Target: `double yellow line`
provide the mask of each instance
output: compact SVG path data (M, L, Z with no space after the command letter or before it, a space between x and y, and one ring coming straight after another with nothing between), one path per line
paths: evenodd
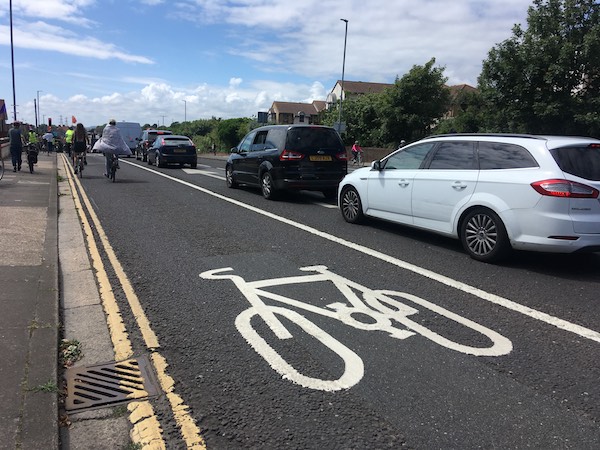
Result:
M147 348L151 354L151 358L159 383L169 402L187 449L206 449L205 442L196 423L189 413L189 408L180 396L174 392L174 381L167 373L168 362L158 351L160 347L157 337L151 328L140 302L113 249L73 169L66 156L62 154L63 162L73 197L86 237L86 241L95 271L101 299L107 318L107 322L117 362L134 356L131 343L95 240L90 223L82 205L84 205L99 237L99 241L120 283ZM160 424L149 401L134 401L127 405L130 412L129 419L132 424L131 439L147 449L166 449Z

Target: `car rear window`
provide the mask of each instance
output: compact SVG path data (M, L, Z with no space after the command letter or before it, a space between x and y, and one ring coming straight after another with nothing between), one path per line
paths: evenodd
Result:
M479 166L481 170L506 169L539 167L536 161L533 157L525 148L518 145L512 144L493 142L478 142Z
M148 135L148 139L150 142L154 142L155 139L160 135L170 135L173 133L170 131L156 131L154 132L149 132Z
M307 127L299 127L289 129L287 134L286 149L302 153L314 153L320 150L330 153L335 153L344 151L344 147L339 136L335 130L329 128Z
M162 140L162 145L167 146L172 146L189 145L193 145L193 143L189 140L191 139L183 138L172 138L164 137Z
M593 144L588 146L566 147L551 149L550 152L562 171L585 179L596 181L600 181L600 144Z

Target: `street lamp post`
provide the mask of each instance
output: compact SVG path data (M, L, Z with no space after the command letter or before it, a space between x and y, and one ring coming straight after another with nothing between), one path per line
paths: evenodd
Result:
M14 121L17 122L16 97L15 79L14 66L14 57L13 34L13 25L12 4L12 0L10 0L9 4L10 14L10 38L11 56L12 76L13 98L13 111Z
M186 100L182 100L184 103L184 122L187 122L187 104Z
M39 93L44 91L40 90L37 90L37 95L36 93L37 99L37 107L36 122L36 126L37 128L39 120L40 112L40 108ZM39 124L40 125L42 125L42 123Z
M345 23L345 34L344 43L343 60L342 73L341 84L340 103L338 121L338 132L342 133L341 132L342 128L342 110L343 106L344 86L345 61L346 55L347 32L348 28L348 19L339 19Z

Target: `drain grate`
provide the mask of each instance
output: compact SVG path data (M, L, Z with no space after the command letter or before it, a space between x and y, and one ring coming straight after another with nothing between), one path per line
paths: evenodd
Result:
M144 356L139 358L133 358L125 361L108 363L91 366L73 367L66 370L65 375L67 386L67 396L65 404L67 412L74 412L115 405L158 395L158 391L150 369L148 359Z

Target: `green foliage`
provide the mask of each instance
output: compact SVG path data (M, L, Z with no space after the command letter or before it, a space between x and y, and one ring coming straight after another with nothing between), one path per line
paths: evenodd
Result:
M445 84L448 79L443 75L444 67L434 67L435 59L434 57L423 66L413 66L410 71L401 78L397 79L393 87L386 89L384 94L386 106L383 117L383 139L388 143L398 143L403 139L407 141L413 141L424 137L430 133L431 126L447 112L450 104L450 93Z
M513 35L490 50L479 79L479 86L488 108L486 117L487 127L493 131L563 134L585 134L599 136L600 124L598 113L600 90L600 6L596 0L535 0L528 12L528 27L525 31L518 25L513 28Z
M357 139L363 147L395 147L403 140L415 140L429 134L430 128L448 109L450 94L445 85L446 79L443 75L444 68L434 66L436 59L432 59L423 66L415 66L392 86L380 94L367 94L347 98L343 104L343 120L346 124L346 132L343 138L348 146ZM339 109L333 108L321 115L321 124L330 125L337 121Z
M228 150L238 144L239 142L250 129L251 120L247 118L237 118L233 119L222 120L217 124L216 131L216 136L222 148L226 148Z

